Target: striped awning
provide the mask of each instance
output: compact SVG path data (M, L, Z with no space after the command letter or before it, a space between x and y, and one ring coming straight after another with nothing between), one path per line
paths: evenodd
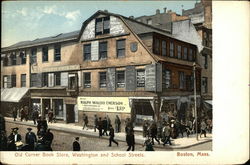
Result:
M29 88L4 88L6 89L1 89L1 102L16 102L16 103L20 101L28 92L29 90Z

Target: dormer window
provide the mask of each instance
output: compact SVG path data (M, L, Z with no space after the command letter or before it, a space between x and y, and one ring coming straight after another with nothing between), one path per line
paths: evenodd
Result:
M95 35L109 34L110 32L110 17L108 16L109 17L96 18L95 31Z

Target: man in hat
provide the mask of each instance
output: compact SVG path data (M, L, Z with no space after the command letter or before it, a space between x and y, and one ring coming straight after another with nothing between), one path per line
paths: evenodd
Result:
M88 116L85 114L83 114L83 128L82 129L84 130L85 126L88 131Z
M79 137L75 137L75 141L73 143L73 151L80 151L81 150L79 141Z
M35 109L32 113L32 117L34 124L35 126L36 124L36 122L39 116L39 113L37 109Z
M118 141L117 143L114 139L115 134L114 136L114 129L111 124L110 127L109 130L110 128L109 137L110 135L109 142L109 147L110 147L113 145L110 143L115 142L113 143L117 144L118 147Z
M116 133L120 132L120 129L121 121L118 115L116 115L115 122L115 127Z
M16 121L17 115L17 111L16 107L13 107L13 109L12 113L14 121Z
M102 137L102 133L103 125L101 117L99 117L98 126L99 134L99 138Z
M206 136L206 127L207 127L205 122L204 119L203 119L200 125L201 125L200 127L201 131L200 136L201 139L201 136L203 133L205 138Z
M102 135L106 134L106 136L108 136L107 129L108 124L107 119L105 116L104 119L102 122L103 127L103 131Z
M37 139L35 133L31 132L32 128L27 128L28 132L26 133L25 140L26 144L28 144L28 150L30 151L34 151L34 147L36 142L37 142Z
M20 140L22 139L20 134L18 134L18 128L16 127L14 128L12 128L12 132L8 137L8 150L11 151L16 151L17 149L16 142L22 141Z
M167 123L165 127L163 129L163 134L165 138L165 141L163 142L163 146L165 146L165 144L169 143L169 145L172 145L171 142L170 138L171 134L171 129L169 125L169 123Z
M50 132L50 128L49 130L48 128L44 136L44 140L46 144L47 144L50 148L54 137L54 136L52 132Z

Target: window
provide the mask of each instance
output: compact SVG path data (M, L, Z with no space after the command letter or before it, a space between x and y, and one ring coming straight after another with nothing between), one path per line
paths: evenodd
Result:
M12 54L11 55L11 63L12 65L16 65L16 54L14 53Z
M171 82L171 71L169 70L165 70L163 73L163 88L170 88Z
M99 55L100 59L106 59L107 57L107 42L100 42L99 45Z
M183 59L186 60L187 60L187 55L188 51L187 53L187 47L184 47L184 54Z
M193 49L189 49L189 61L193 61L194 60Z
M160 54L160 40L157 38L155 38L154 41L154 53L156 54Z
M166 56L167 54L166 55L167 50L166 45L166 41L164 40L162 40L162 56Z
M63 117L63 100L61 99L53 99L54 105L53 103L55 110L55 116L58 117Z
M179 87L180 89L184 89L185 81L185 77L184 72L179 72Z
M16 75L11 75L11 87L16 87Z
M177 53L178 59L181 59L181 55L182 51L181 50L182 48L179 44L177 47Z
M139 69L141 70L137 70L136 78L137 82L137 87L145 87L145 70L143 69Z
M117 87L120 88L124 88L125 86L125 72L123 71L117 71L116 74L116 78L117 82L116 80L117 84Z
M8 76L3 76L3 88L7 88L8 86Z
M54 61L60 61L61 59L61 46L59 45L55 45L54 48Z
M125 55L125 39L121 40L117 40L116 44L117 50L117 57L119 58L120 57L124 57Z
M170 42L170 57L174 57L174 43L172 42Z
M48 87L48 73L42 73L42 86L44 87Z
M91 44L87 44L85 45L84 46L84 59L85 61L90 60L91 60Z
M83 73L84 83L84 88L91 88L91 73L89 72L87 73Z
M106 79L106 72L99 72L100 88L106 88L107 84Z
M42 60L43 62L47 62L48 60L48 47L46 46L47 47L43 47L42 50Z
M78 84L77 80L78 74L76 73L73 73L69 74L69 81L68 88L72 90L76 90L77 88L77 82Z
M8 66L8 57L4 57L3 60L3 66Z
M205 69L209 68L208 67L208 65L207 54L203 54L202 58L202 62Z
M33 64L37 62L37 54L36 56L37 52L37 49L35 48L34 47L31 51L31 64Z
M110 17L104 17L100 18L96 18L95 30L95 34L98 35L106 34L110 33Z
M202 77L202 93L207 93L207 85L208 87L207 81L207 77Z
M152 19L147 19L147 24L152 25Z
M56 72L55 74L54 72L54 82L55 86L60 86L61 84L61 73L60 72Z
M26 87L26 74L21 74L21 87Z
M191 91L193 89L192 84L193 86L192 80L191 76L192 77L191 75L186 75L186 87L188 91Z
M30 86L33 87L35 87L37 83L37 73L32 73L31 76L31 81L30 79L31 83Z
M21 64L26 64L26 54L24 52L20 52Z

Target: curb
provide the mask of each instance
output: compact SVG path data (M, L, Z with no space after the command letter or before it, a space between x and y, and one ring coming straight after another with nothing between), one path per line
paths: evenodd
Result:
M80 132L80 130L65 128L54 126L48 125L49 129L63 132L68 133L73 133L79 135L83 135L88 137L99 138L99 136L95 134L90 133L83 131L85 132ZM202 144L213 141L211 140L213 139L206 139L205 141L201 141L194 144L183 146L168 146L170 145L162 146L162 145L160 146L154 145L154 148L158 148L175 149L184 149L188 148ZM5 117L5 122L17 124L24 125L28 125L28 126L36 128L36 127L37 126L32 123L25 123L18 121L11 121L10 119L6 119ZM140 139L136 139L135 137L135 144L139 145L143 145L144 143L144 141ZM116 140L122 142L126 142L125 138L121 138L123 137L116 136ZM101 140L102 139L106 139L107 140L109 139L108 136L102 136Z

